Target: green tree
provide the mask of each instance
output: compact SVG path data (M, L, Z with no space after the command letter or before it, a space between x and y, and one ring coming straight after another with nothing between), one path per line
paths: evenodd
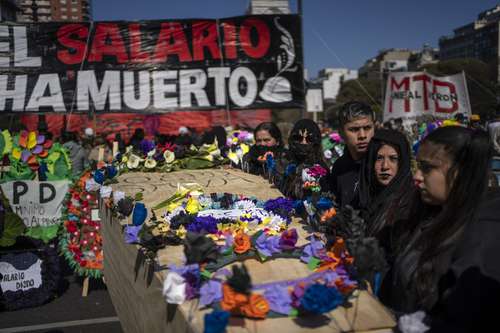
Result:
M371 106L380 118L382 113L381 96L381 81L378 79L359 78L359 79L348 80L343 83L336 98L336 103L326 109L326 116L329 123L335 127L337 127L337 110L344 104L351 101L358 101L363 102Z

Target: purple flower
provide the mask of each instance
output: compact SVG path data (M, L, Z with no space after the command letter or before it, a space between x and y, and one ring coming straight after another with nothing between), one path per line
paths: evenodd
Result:
M270 237L263 233L257 238L255 245L260 254L267 257L271 256L275 253L277 253L281 251L280 246L280 237L276 236L272 236Z
M299 308L300 306L300 300L303 296L304 295L306 286L305 283L299 283L295 285L291 295L292 302L292 306L296 308Z
M293 250L298 239L298 235L296 230L294 227L293 229L289 229L285 231L281 234L280 243L279 241L280 247L281 249L286 250Z
M222 284L220 281L216 280L209 280L208 282L203 285L200 289L199 294L200 292L200 305L202 306L206 306L218 301L222 299Z
M288 315L292 309L291 302L292 304L292 297L288 291L287 287L279 286L275 286L266 290L264 296L267 301L268 301L270 309L275 312L283 314Z
M208 233L212 234L217 233L218 230L217 227L218 220L211 216L197 216L192 223L191 223L187 226L187 230L196 233Z
M140 143L140 149L144 155L148 155L146 154L154 149L155 149L155 145L153 141L145 139L143 139Z
M138 235L142 227L142 225L137 226L133 225L128 225L125 227L124 234L125 241L127 244L138 243L139 239Z
M320 241L313 237L310 242L310 243L305 246L303 252L303 253L300 259L304 262L307 263L314 257L321 259L326 255L326 250L325 250L323 242Z
M272 212L282 217L287 219L288 222L291 222L291 216L293 209L294 204L293 200L287 199L288 198L278 197L280 198L273 199L266 201L264 205L264 209L270 212Z
M184 272L180 275L185 279L186 287L186 300L195 299L199 294L200 282L200 274L199 265L189 265L185 267Z

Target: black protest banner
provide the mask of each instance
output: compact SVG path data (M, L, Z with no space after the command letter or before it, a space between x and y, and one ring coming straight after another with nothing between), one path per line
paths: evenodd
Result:
M203 19L129 22L51 23L25 24L0 24L0 112L162 112L176 110L228 108L232 109L279 108L302 107L304 103L302 46L301 42L300 19L297 15L262 15L210 20Z

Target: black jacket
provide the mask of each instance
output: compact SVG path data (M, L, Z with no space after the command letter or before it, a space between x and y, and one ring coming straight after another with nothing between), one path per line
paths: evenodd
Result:
M382 301L388 306L393 308L397 314L409 313L424 309L428 313L426 324L431 327L430 332L494 332L485 328L497 326L497 313L500 308L500 261L498 257L500 250L500 192L490 193L481 205L476 219L466 227L456 245L440 255L433 282L432 295L425 304L415 290L412 275L415 269L419 254L410 243L417 238L419 231L426 228L424 223L416 230L408 247L414 249L401 255L396 262L393 271L394 275L388 275L383 283L385 287L390 280L392 284L391 293L383 294Z
M439 332L492 332L498 330L498 311L500 307L500 192L491 193L481 207L476 221L467 226L455 252L452 257L450 267L439 283L439 301L429 314L429 321L431 328L430 333Z
M357 161L352 158L346 146L344 153L333 165L330 174L327 180L329 191L334 194L336 203L341 207L349 205L356 209L359 208L359 200L358 196L359 186L360 172L362 160Z

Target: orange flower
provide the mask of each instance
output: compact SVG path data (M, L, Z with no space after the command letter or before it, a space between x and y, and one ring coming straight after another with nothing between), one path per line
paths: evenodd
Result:
M263 296L256 294L251 294L250 296L240 293L236 292L227 284L223 284L223 299L221 302L221 307L224 311L228 311L234 314L240 314L250 318L257 318L261 319L265 318L269 310L269 305Z
M244 304L248 302L248 297L247 295L235 292L228 284L223 284L223 299L221 302L221 307L223 310L235 313L239 313L240 307Z
M241 313L245 316L251 318L264 319L269 311L269 305L265 298L258 294L251 294L249 298L248 303L244 305L240 308Z
M240 232L234 238L234 252L240 254L242 254L246 252L250 249L251 245L250 237L244 233Z
M324 223L336 216L336 212L335 208L330 208L322 214L320 221L323 223Z

